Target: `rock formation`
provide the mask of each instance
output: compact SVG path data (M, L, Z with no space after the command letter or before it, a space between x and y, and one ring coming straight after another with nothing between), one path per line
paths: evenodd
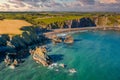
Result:
M9 66L10 69L16 69L14 68L18 66L18 64L19 64L17 59L14 59L10 58L10 54L7 54L5 59L4 60L5 65L8 66Z
M74 42L74 40L72 36L71 35L67 35L65 38L64 43L69 43L69 44Z
M32 56L32 57L36 62L37 63L44 65L42 66L47 66L51 64L52 62L50 58L46 53L47 52L45 48L46 47L37 47L33 50L30 50L30 52Z
M62 39L59 37L55 35L53 35L52 40L53 44L60 43L62 42Z
M5 57L4 61L6 65L7 66L11 64L11 61L8 55L6 55L6 59Z
M17 66L18 65L18 61L15 59L14 58L13 65Z

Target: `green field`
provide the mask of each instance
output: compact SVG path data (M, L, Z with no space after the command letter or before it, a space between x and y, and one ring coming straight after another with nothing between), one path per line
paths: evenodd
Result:
M0 20L4 19L17 20L15 19L20 20L24 20L36 26L39 26L43 28L47 28L49 24L50 25L52 24L56 26L58 27L56 28L60 28L60 25L62 25L66 22L64 21L73 20L77 20L86 17L92 19L90 20L94 20L94 18L97 18L99 20L97 25L103 26L104 25L114 26L112 25L116 24L120 25L120 13L106 13L108 12L104 13L106 12L102 13L103 12L99 13L94 12L92 13L87 13L87 12L85 13L81 12L83 13L77 12L13 12L15 13L8 12L4 13L6 12L2 13L4 12L0 13ZM108 20L107 20L106 24L102 24L105 23L105 18L106 16Z
M37 18L33 20L38 21L44 24L48 24L56 22L63 22L68 20L79 19L85 16L58 16L56 17L43 18Z

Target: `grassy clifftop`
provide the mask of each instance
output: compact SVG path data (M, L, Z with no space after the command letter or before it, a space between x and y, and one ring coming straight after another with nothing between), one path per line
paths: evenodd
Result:
M67 25L67 26L71 24L70 22L72 22L73 26L75 25L77 26L81 25L79 23L81 20L81 24L88 25L88 22L94 22L96 26L109 26L120 25L120 14L118 13L88 13L72 12L27 12L21 13L17 12L19 13L0 13L0 20L7 19L15 20L18 19L16 20L23 20L28 22L32 24L32 25L39 26L43 28L51 29L60 28L65 28L63 27ZM19 28L20 23L19 22L19 21L18 22L14 22L12 23L8 21L6 24L6 22L2 24L1 27L3 27L3 24L5 25L6 27L9 22L11 26L15 26L15 27ZM20 26L28 26L30 25L23 22L21 22L21 23L25 24ZM13 28L16 32L17 33L19 33L19 31L18 31ZM2 28L1 31L3 31ZM9 29L11 29L10 27ZM87 18L89 19L86 19ZM14 23L16 24L13 24ZM89 25L90 27L90 24Z
M75 16L71 15L73 16L62 16L52 17L38 18L34 19L34 21L39 23L42 24L46 24L46 25L56 22L63 22L68 20L79 19L85 16Z
M34 25L41 26L41 27L45 27L49 24L57 22L63 22L67 20L79 19L83 17L90 16L92 15L88 13L72 13L68 12L64 13L65 12L61 13L63 12L55 13L56 12L52 13L48 12L41 13L43 12L38 13L40 12L32 13L33 12L29 13L0 13L0 19L16 19L25 20Z

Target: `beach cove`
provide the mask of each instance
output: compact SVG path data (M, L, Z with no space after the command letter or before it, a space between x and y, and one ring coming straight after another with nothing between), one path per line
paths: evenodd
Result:
M119 75L120 70L119 67L120 67L119 50L120 50L118 46L120 45L119 38L120 40L120 33L117 31L84 31L86 32L75 33L71 35L73 36L75 41L72 45L68 45L63 43L60 43L56 45L53 45L50 43L46 45L52 50L47 54L49 55L53 58L54 62L59 63L57 64L63 63L66 65L67 65L65 69L58 68L59 71L56 71L56 69L48 69L48 67L44 67L38 64L37 64L33 61L31 56L28 57L25 62L20 65L20 66L13 70L8 69L10 68L5 68L3 63L0 64L0 76L3 76L1 77L0 78L2 80L15 80L13 79L20 80L62 80L67 80L65 79L74 80L81 80L79 79L86 80L119 80L120 76ZM75 68L77 72L74 74L70 74L67 70L71 68Z

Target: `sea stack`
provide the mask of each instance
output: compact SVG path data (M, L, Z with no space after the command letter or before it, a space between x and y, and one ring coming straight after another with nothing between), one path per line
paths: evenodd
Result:
M54 36L53 34L52 39L53 44L60 43L62 42L62 39L59 37L55 35Z
M42 66L47 66L51 64L52 62L50 58L47 54L45 50L45 48L41 47L37 47L33 50L30 50L30 52L32 56L32 57L36 62L37 63L44 65Z
M72 36L71 35L67 35L65 38L64 43L66 43L70 44L74 42L74 40Z

